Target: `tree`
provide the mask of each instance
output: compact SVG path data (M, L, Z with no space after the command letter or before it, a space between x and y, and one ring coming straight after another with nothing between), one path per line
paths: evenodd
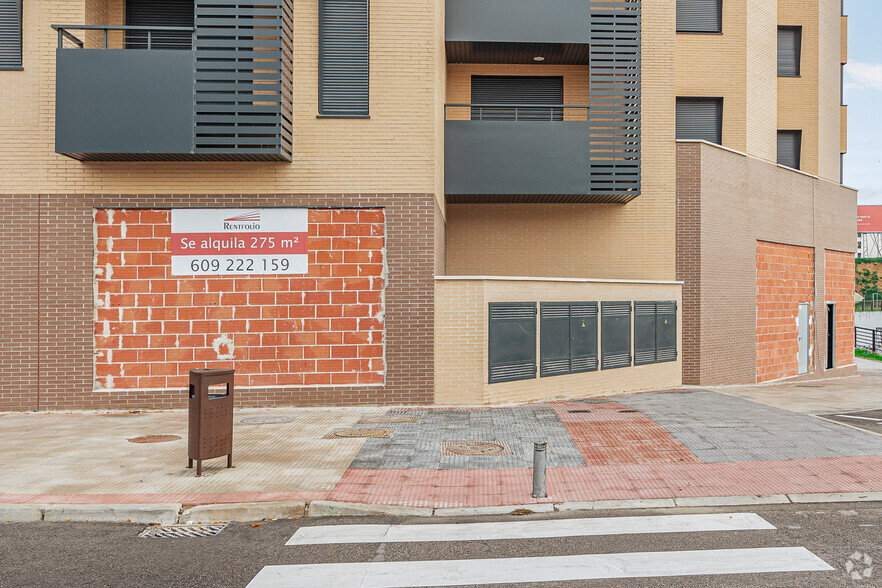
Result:
M866 300L873 300L879 297L879 277L877 271L871 271L868 269L863 269L856 272L856 288Z

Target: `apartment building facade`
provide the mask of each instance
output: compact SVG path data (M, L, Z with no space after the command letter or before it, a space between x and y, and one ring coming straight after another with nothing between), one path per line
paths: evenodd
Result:
M856 258L873 258L882 257L882 206L876 205L865 205L858 206L857 225L857 241Z
M839 184L841 112L837 87L845 28L831 0L762 2L745 0L564 0L540 3L505 0L390 1L338 0L235 2L226 0L0 0L0 191L6 230L0 267L0 325L9 338L0 349L0 410L183 407L187 374L192 367L236 367L238 403L243 406L371 404L488 404L705 383L739 383L849 373L853 314L843 295L854 252L854 193ZM779 77L776 66L793 64L797 46L799 76ZM832 303L835 331L826 327L827 305Z

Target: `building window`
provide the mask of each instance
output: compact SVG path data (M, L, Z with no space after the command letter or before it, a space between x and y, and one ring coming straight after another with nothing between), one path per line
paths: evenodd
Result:
M778 77L800 77L801 45L802 27L778 27L778 47L777 51L778 69Z
M319 0L319 115L328 117L365 118L369 116L369 0Z
M676 7L676 32L681 33L722 33L722 0L677 0Z
M800 169L801 141L802 130L779 130L777 138L777 160L778 164L794 169Z
M558 121L563 120L563 109L558 107L563 104L563 78L559 76L495 76L473 75L471 79L472 120L554 120ZM523 105L538 105L524 109Z
M195 0L126 0L125 9L126 25L142 27L171 27L194 28ZM167 49L188 50L192 48L192 33L184 31L150 31L149 40L149 49ZM125 31L125 44L127 49L148 49L148 34L146 30Z
M681 97L676 99L676 139L681 140L702 140L717 144L722 144L723 98L685 98Z
M22 70L22 5L21 0L0 0L0 70Z

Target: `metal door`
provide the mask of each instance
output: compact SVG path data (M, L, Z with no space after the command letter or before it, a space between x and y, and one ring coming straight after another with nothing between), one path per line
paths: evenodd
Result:
M798 374L804 374L809 372L809 313L810 303L799 303L798 326L798 343L799 347Z

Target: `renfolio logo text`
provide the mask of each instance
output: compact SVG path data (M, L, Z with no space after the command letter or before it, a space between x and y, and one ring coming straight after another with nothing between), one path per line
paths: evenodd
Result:
M261 210L253 210L248 212L228 218L223 220L223 230L229 230L239 231L246 230L260 230Z

